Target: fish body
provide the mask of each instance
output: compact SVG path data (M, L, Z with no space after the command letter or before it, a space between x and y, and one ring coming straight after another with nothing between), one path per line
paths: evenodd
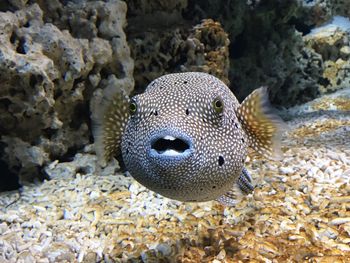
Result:
M230 193L237 187L243 192L248 193L252 191L251 177L244 166L249 146L253 148L258 152L269 157L279 155L278 147L280 135L283 128L283 121L272 113L269 106L266 88L257 89L241 105L225 84L214 76L204 73L192 72L163 75L149 84L144 93L137 95L130 99L121 93L115 95L104 110L101 122L96 126L95 135L98 155L104 160L108 160L120 152L127 169L137 181L151 190L169 198L183 201L196 202L207 201L217 199L228 205L236 202Z

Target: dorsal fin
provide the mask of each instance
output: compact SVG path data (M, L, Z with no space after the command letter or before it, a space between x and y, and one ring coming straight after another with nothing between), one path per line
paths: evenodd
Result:
M120 148L121 140L127 121L129 118L129 98L126 94L124 90L120 90L111 96L108 95L104 96L102 100L101 105L98 105L97 113L93 120L93 133L95 141L94 143L97 156L99 161L101 165L105 165L114 156L118 155L120 152Z
M274 113L270 104L268 97L267 87L261 87L261 88L254 90L242 103L236 111L237 116L241 123L249 138L250 147L263 156L274 159L279 159L282 155L280 148L280 143L282 134L287 128L287 126L279 116Z

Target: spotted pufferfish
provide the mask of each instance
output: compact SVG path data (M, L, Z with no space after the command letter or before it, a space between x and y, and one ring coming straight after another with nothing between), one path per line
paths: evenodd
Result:
M121 155L126 168L133 178L149 189L168 198L186 202L197 202L217 200L226 205L234 205L239 201L237 193L248 194L254 190L251 176L244 166L249 146L264 157L275 158L281 157L280 144L281 136L286 127L282 120L272 112L268 98L267 87L262 87L255 90L240 104L228 87L216 77L205 73L195 72L165 74L151 82L143 93L130 98L123 92L118 92L106 100L98 120L94 124L94 132L96 151L101 162L105 163L117 155Z

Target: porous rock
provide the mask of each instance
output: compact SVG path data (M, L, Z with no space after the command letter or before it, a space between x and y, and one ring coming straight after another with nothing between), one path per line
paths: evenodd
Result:
M199 71L212 74L219 78L228 84L229 60L229 41L228 36L223 29L220 23L216 22L211 19L205 19L192 27L187 25L181 15L178 20L172 24L177 27L164 28L156 26L155 30L141 32L145 25L138 27L138 23L147 21L131 18L131 23L135 23L129 29L129 41L132 55L135 60L135 69L134 73L135 81L135 90L142 91L150 81L164 74L176 72Z
M333 17L331 16L337 15L341 16L350 17L350 2L345 0L304 0L300 2L305 9L300 19L304 18L304 22L309 25L314 25L319 26Z
M304 40L307 46L321 56L323 63L321 68L322 72L322 80L319 84L319 89L320 93L325 93L348 87L350 82L350 64L349 60L350 56L349 44L349 39L350 21L344 17L336 17L324 25L314 29L311 33L304 36Z
M273 103L286 107L310 101L324 92L339 89L338 77L328 85L327 74L333 74L324 69L338 67L345 75L341 61L334 66L324 59L323 55L306 43L304 36L310 32L313 27L321 25L327 21L335 14L347 15L339 9L347 7L347 3L340 1L334 5L333 1L245 1L235 0L228 3L224 1L194 1L173 1L171 5L177 7L170 11L164 1L157 6L150 5L145 8L147 1L138 1L146 4L137 7L134 0L129 3L130 11L128 17L129 24L127 32L135 64L135 71L136 89L140 92L154 78L166 73L192 70L205 71L209 62L208 57L201 56L201 50L209 44L202 39L193 41L191 36L198 26L193 26L192 33L188 30L192 25L199 24L203 25L202 19L212 18L215 23L203 23L213 29L216 22L220 23L227 34L230 42L229 49L229 74L218 74L230 87L240 101L261 85L269 86L270 98ZM340 58L347 57L347 50L343 46L337 47ZM191 57L195 57L195 66L188 66L189 62L194 62ZM216 64L221 71L225 67ZM153 19L150 17L153 10Z
M181 67L181 71L199 71L208 73L214 75L227 84L229 84L228 74L229 72L229 41L227 33L223 29L220 23L216 22L211 19L201 21L201 23L195 26L185 42L185 46L183 51L186 55L187 59L185 63Z
M74 2L62 3L58 1L39 1L33 4L22 5L19 1L10 5L9 10L21 8L17 11L0 12L0 106L1 158L6 161L10 170L18 174L22 182L30 180L38 176L40 168L50 161L57 159L64 160L88 143L91 137L89 129L89 103L95 90L104 89L106 79L114 78L118 84L122 83L121 87L130 92L133 86L133 61L130 57L129 50L123 28L126 22L126 3L116 0L104 2Z
M224 2L210 1L194 1L196 7L191 15L200 19L208 15L221 23L228 34L231 43L230 48L230 70L229 79L231 83L230 88L241 101L255 89L263 85L268 86L270 90L270 98L274 103L285 106L289 106L309 100L318 95L317 81L321 75L318 64L319 56L312 50L304 47L302 36L295 28L296 19L303 9L299 1L231 1L228 5Z

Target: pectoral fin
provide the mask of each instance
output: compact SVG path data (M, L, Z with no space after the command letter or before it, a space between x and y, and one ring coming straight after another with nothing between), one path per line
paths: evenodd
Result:
M282 155L280 148L280 143L283 132L287 129L287 125L283 121L278 115L274 113L272 108L270 105L266 86L261 88L254 90L242 103L236 111L237 116L243 128L248 135L250 147L263 156L273 159L279 159Z
M254 188L254 187L252 184L252 179L246 168L244 167L241 174L240 175L237 181L238 186L241 191L246 194L249 194L253 192Z
M120 149L121 139L127 122L129 118L129 98L122 89L114 94L110 96L105 96L102 102L99 106L98 112L93 120L93 133L95 141L94 143L96 151L100 164L104 165L107 162L114 156L120 154Z
M252 179L246 168L243 168L243 169L235 184L234 185L231 190L218 198L217 201L226 206L234 206L241 201L244 195L247 195L253 192L254 188L252 184Z

